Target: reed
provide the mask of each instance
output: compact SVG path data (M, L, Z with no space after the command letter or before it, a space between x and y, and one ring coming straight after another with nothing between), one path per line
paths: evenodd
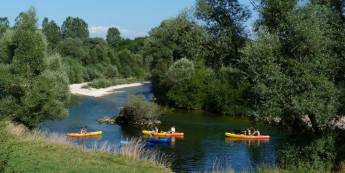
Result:
M152 162L156 164L157 165L162 165L165 167L170 167L171 165L171 161L169 156L156 150L152 149L146 149L145 146L145 141L139 138L130 138L132 139L127 139L128 143L123 145L116 145L110 144L107 142L98 143L94 143L92 147L83 147L83 150L86 151L103 152L117 154L121 155L125 157L130 160L135 161L147 160Z

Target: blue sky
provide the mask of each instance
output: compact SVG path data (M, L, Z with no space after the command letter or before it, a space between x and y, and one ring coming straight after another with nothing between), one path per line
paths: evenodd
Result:
M11 25L13 25L15 17L21 12L27 10L30 6L34 6L37 10L40 21L45 17L55 20L60 26L65 18L69 16L77 17L77 16L83 19L88 23L91 36L104 36L108 27L114 26L119 28L123 37L132 38L146 35L150 30L152 28L160 24L162 20L176 16L183 9L192 7L195 3L195 0L54 0L1 0L0 12L0 16L5 16L9 18ZM238 0L242 3L252 9L248 0ZM252 23L253 19L248 24Z

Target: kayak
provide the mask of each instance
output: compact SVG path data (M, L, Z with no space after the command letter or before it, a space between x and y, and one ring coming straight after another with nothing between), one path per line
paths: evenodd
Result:
M102 131L94 131L96 132L92 132L82 133L84 134L80 133L68 133L67 136L70 137L82 137L97 136L102 135Z
M271 136L265 135L255 136L240 134L238 134L226 132L225 135L225 136L233 138L242 139L269 139L270 137Z
M164 137L173 137L184 136L184 133L182 132L172 132L174 133L170 132L159 132L157 133L153 131L144 130L141 132L145 135L161 136Z
M168 143L172 141L168 138L149 138L148 137L147 142L154 143Z

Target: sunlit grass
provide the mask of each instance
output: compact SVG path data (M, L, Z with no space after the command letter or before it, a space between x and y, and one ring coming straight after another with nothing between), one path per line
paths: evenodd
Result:
M94 147L88 148L71 143L64 134L42 132L38 131L30 131L24 126L0 121L0 170L7 172L93 172L118 172L171 172L162 161L157 158L163 158L158 153L152 152L147 152L142 146L140 141L130 140L129 144L119 148L117 146L106 143L96 143Z

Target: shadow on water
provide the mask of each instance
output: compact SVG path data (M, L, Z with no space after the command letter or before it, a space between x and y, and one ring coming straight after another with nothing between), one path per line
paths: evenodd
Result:
M258 125L262 132L272 136L271 141L235 141L227 140L224 136L224 132L233 129L244 129L253 126L249 120L245 118L238 118L223 116L202 112L189 112L181 110L176 110L161 117L162 123L158 129L166 130L175 125L177 131L182 131L186 134L183 139L177 138L171 144L162 144L154 145L153 149L157 149L171 156L173 170L180 172L206 171L213 170L215 164L225 170L230 168L236 171L252 171L257 165L267 165L272 166L276 165L276 150L280 143L282 134L278 131L265 128L264 126ZM143 94L149 101L153 97L150 84L142 86L123 89L119 92L102 98L75 97L73 104L70 108L69 115L66 119L45 122L40 125L40 129L65 134L69 132L75 132L86 125L89 131L98 130L103 131L103 135L99 138L91 139L72 139L73 142L89 147L93 146L95 142L105 142L116 145L122 141L134 137L141 137L141 129L130 127L121 127L117 125L108 125L98 124L96 120L106 115L114 115L118 114L121 107L126 100L129 94Z

